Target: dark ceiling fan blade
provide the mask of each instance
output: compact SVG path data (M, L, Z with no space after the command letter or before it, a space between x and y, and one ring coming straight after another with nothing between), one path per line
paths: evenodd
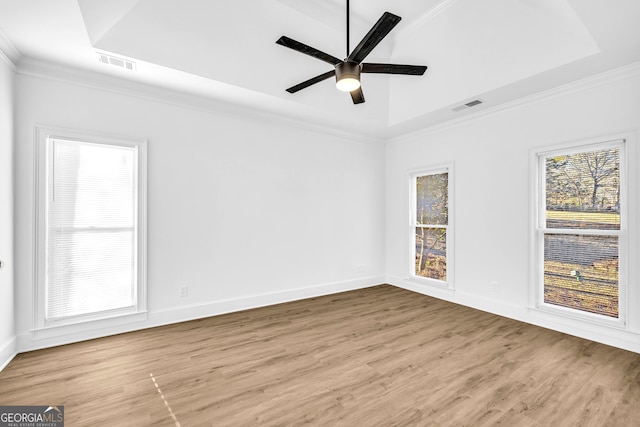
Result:
M386 11L382 16L366 35L349 56L348 61L359 63L363 60L398 23L401 19L400 17Z
M364 96L362 91L362 87L359 88L351 92L350 93L351 96L354 104L358 104L366 102L365 101Z
M285 90L290 93L294 93L298 91L308 87L316 83L320 82L329 78L335 76L335 69L328 72L317 76L299 84Z
M423 75L427 69L427 66L404 65L394 64L363 63L361 73L399 74L408 75Z
M308 55L326 62L331 64L335 66L343 61L331 55L325 53L307 45L292 39L286 36L283 36L275 42L278 44L302 53Z

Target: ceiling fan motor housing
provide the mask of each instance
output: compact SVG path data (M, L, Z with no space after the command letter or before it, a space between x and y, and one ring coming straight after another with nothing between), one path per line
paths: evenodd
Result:
M361 67L358 63L345 60L335 66L336 84L337 82L338 88L341 81L350 80L360 81Z

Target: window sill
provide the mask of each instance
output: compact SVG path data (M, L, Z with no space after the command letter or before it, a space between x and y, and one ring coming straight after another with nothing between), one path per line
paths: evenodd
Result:
M449 283L435 280L431 279L422 278L414 276L406 276L404 279L405 283L418 287L422 289L429 290L433 292L439 293L450 297L454 295L455 291L453 287Z
M626 324L623 319L608 318L603 316L586 312L585 313L577 312L571 309L544 305L545 306L537 306L529 307L529 312L535 315L547 317L551 317L565 319L569 321L577 321L597 326L610 328L618 330L627 331L628 329Z
M68 324L50 325L39 328L30 329L30 331L34 340L51 338L80 333L84 333L97 330L110 328L138 322L146 321L148 317L148 311L139 311L139 312L123 314L107 317Z

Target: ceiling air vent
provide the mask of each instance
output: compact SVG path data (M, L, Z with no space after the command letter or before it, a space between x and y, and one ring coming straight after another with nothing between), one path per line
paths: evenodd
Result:
M483 103L485 101L479 100L481 99L476 99L454 108L452 110L457 112L465 109L470 108Z
M126 59L120 58L102 53L98 53L99 61L104 64L111 65L121 68L129 70L134 71L136 70L136 66L135 62Z

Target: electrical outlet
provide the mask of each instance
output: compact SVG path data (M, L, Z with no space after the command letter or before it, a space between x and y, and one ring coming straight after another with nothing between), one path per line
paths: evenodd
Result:
M188 295L188 286L183 286L179 288L179 297L187 297Z
M499 283L497 281L493 281L492 284L492 289L493 293L499 293Z

